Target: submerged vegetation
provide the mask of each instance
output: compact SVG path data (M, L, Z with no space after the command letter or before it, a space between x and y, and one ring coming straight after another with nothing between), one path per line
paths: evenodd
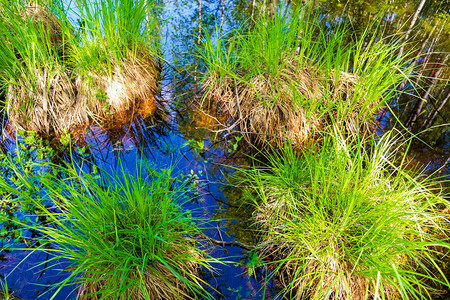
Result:
M56 295L64 285L77 284L79 288L78 299L196 299L200 297L212 298L204 289L206 284L201 278L202 271L212 270L210 263L217 261L208 256L205 247L196 238L204 226L203 221L193 216L192 212L183 207L190 199L192 188L188 180L179 181L172 176L172 169L158 170L140 167L135 175L130 174L124 169L119 167L120 171L112 175L99 172L88 173L73 167L59 167L48 164L42 165L36 164L32 167L48 169L38 173L41 191L34 190L33 177L20 175L20 171L12 157L6 157L17 178L13 184L4 178L0 179L0 187L3 193L9 193L10 205L16 204L33 206L39 211L40 218L47 219L43 225L18 223L38 232L48 238L49 249L42 238L40 249L54 253L47 263L54 264L62 258L70 262L71 275L54 287Z
M310 13L304 10L298 9L291 12L281 10L273 16L267 15L260 16L246 33L234 32L229 36L206 37L200 54L207 68L203 79L204 101L217 101L224 111L230 115L246 139L258 143L266 140L279 142L285 138L302 145L307 144L316 137L318 131L324 130L333 123L345 129L346 133L353 134L358 132L364 135L372 133L375 128L373 117L387 102L397 95L395 87L408 78L409 70L404 70L406 58L396 54L402 44L397 37L384 37L380 22L375 22L357 37L349 35L351 26L343 20L337 23L330 29L318 12Z
M450 286L441 268L443 258L449 249L448 236L448 214L449 204L440 193L440 184L430 178L422 178L417 171L407 170L406 165L392 148L393 135L387 134L375 143L361 142L353 145L338 132L326 137L322 147L319 151L309 150L298 153L288 144L279 152L267 156L268 162L265 166L246 169L241 175L247 186L247 201L251 201L255 206L254 220L260 234L259 252L269 266L273 266L274 274L285 288L283 293L294 299L434 299L439 292L438 286Z
M77 10L70 7L59 6L50 1L1 1L0 6L3 15L0 24L0 52L1 62L0 78L7 88L6 103L9 120L19 129L32 130L46 134L67 132L76 127L83 127L92 122L105 126L111 126L114 121L138 111L139 107L147 102L152 102L157 108L162 109L162 103L158 98L161 67L158 61L158 22L155 9L155 4L151 1L85 1L81 0L75 1ZM79 25L74 27L69 18L69 14L77 14Z

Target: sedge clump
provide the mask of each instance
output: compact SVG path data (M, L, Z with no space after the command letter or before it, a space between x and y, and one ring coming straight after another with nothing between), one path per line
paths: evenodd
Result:
M205 271L213 271L211 263L218 261L207 254L207 245L199 240L205 221L194 216L194 211L185 208L194 193L192 184L186 180L179 180L172 175L172 168L158 170L141 166L135 175L120 167L116 173L108 174L95 167L91 173L82 171L74 166L60 167L46 163L44 173L39 172L34 176L39 176L40 192L34 191L31 182L37 178L20 176L20 169L13 168L19 175L14 184L5 179L0 179L0 190L11 195L12 204L31 205L40 212L40 218L46 219L46 224L23 224L17 220L18 225L24 226L48 238L41 240L41 244L50 246L37 249L53 253L48 260L41 263L51 265L55 262L63 260L69 263L66 269L71 271L70 275L53 287L53 299L65 285L78 285L78 299L214 299L207 290L208 284L201 278ZM7 157L6 161L13 165L15 160ZM37 164L33 167L41 169L42 165Z
M255 167L244 170L241 177L246 187L246 199L255 205L254 222L260 237L258 248L259 254L284 288L282 293L292 299L353 299L357 300L376 299L435 299L440 287L449 287L449 283L443 272L443 258L448 248L448 214L444 213L450 207L439 189L440 183L430 178L425 178L412 169L408 170L401 164L405 161L396 161L397 166L392 162L396 156L391 144L392 135L388 134L376 142L355 144L338 133L331 138L327 136L318 150L295 151L291 145L285 145L282 150L266 156L268 162L261 167Z
M371 135L375 129L374 115L390 100L394 98L397 92L394 87L401 83L409 73L401 70L406 68L404 56L398 56L397 51L401 46L401 42L394 37L383 37L383 31L379 23L372 24L356 37L350 33L350 25L344 19L332 25L317 12L309 12L302 9L291 9L286 8L273 15L262 14L248 30L236 30L227 35L207 35L199 52L205 67L202 83L204 103L215 102L221 107L221 111L227 113L234 124L230 129L237 129L251 143L276 145L287 139L296 144L305 145L312 143L320 136L319 132L329 130L332 124L336 124L348 135Z
M19 130L35 131L41 134L60 134L78 128L84 128L93 123L106 127L114 127L114 120L128 120L151 100L160 111L165 107L159 96L159 85L161 65L158 59L158 23L156 13L156 4L151 1L136 0L106 1L89 1L77 0L75 5L64 7L68 4L44 1L12 1L1 0L0 7L3 16L0 22L0 54L2 66L0 77L6 92L5 99L9 121ZM74 25L71 18L75 15L78 19L78 25Z

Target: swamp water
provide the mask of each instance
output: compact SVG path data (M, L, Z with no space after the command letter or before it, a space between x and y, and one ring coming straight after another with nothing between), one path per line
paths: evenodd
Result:
M175 163L175 171L190 176L198 185L199 198L191 205L202 210L203 216L212 220L211 228L205 234L215 239L230 242L236 241L251 246L256 242L250 230L252 209L241 205L239 191L226 182L233 170L225 165L249 164L249 160L244 152L240 151L243 141L227 132L215 133L208 129L216 120L199 112L195 102L198 90L196 68L185 68L196 63L195 46L199 32L213 30L222 24L225 31L240 25L242 19L250 17L255 9L250 1L168 1L162 4L162 19L168 21L162 30L165 58L170 64L164 81L163 96L168 102L168 113L165 121L157 121L137 119L119 129L106 131L92 127L78 147L73 150L79 161L84 158L94 162L102 169L113 171L119 159L132 172L142 159L161 168L166 168ZM217 274L207 280L218 291L214 296L219 299L272 299L279 290L275 281L264 282L264 270L250 277L249 267L253 258L251 252L235 246L216 246L210 255L232 262L224 265L217 265ZM53 293L45 293L48 289L47 285L57 282L68 276L68 272L58 271L66 267L64 260L50 268L40 264L51 254L16 250L0 252L0 275L7 280L8 287L15 295L24 299L49 299ZM449 127L441 126L420 136L434 147L416 146L411 157L417 156L429 171L437 170L449 158ZM355 24L362 23L378 9L376 2L369 2L355 8L352 12ZM392 19L393 27L398 26L394 21L405 22L412 17L416 3L404 3L405 11L391 13L400 15ZM331 18L344 8L339 2L317 2ZM437 105L445 99L448 82L446 78L441 84L443 91L435 90L435 99ZM6 151L13 152L16 146L14 139L6 134L1 145ZM57 299L76 298L75 287L67 287L57 295ZM440 111L439 120L443 124L448 123L448 104ZM2 239L1 247L27 247L24 243L13 244ZM388 127L395 125L387 113L382 119ZM63 159L68 160L67 149L58 155ZM449 50L445 41L439 44L444 52ZM442 170L442 175L449 174L449 166ZM440 77L448 76L448 66L442 66L447 69ZM416 130L421 131L419 121L415 121ZM413 112L414 105L409 104L409 108ZM441 36L449 35L441 30ZM261 1L252 1L260 6Z

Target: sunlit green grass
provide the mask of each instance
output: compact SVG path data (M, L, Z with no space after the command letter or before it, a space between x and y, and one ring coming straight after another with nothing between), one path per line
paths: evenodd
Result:
M206 225L183 206L191 200L193 190L188 180L180 181L172 175L172 168L157 170L141 165L134 174L121 167L116 173L108 174L101 171L89 173L70 166L63 168L46 164L44 169L35 176L39 176L41 184L39 191L35 191L30 178L17 175L17 181L13 184L4 179L0 179L0 189L13 195L10 200L26 205L34 205L43 217L47 220L45 224L23 225L44 235L50 243L51 249L41 249L53 253L47 264L52 265L61 259L69 262L71 275L54 286L54 299L63 286L77 284L80 299L185 299L212 298L205 289L208 285L202 279L202 272L212 270L210 263L217 261L208 255L205 246L196 237ZM16 173L20 173L20 168L13 167ZM7 160L13 165L14 161L8 156ZM37 171L41 168L36 164Z
M260 236L259 253L273 271L273 275L284 286L283 293L297 299L436 299L439 286L449 288L449 284L442 271L444 255L448 250L448 201L440 193L440 182L419 174L414 166L407 166L402 155L398 154L393 134L388 134L376 141L366 141L355 144L345 139L339 132L325 138L319 150L295 151L289 144L274 154L266 155L267 162L263 166L244 169L241 175L247 194L246 199L255 205L254 221Z
M249 135L254 141L255 134L264 135L267 140L271 135L288 138L297 143L302 143L314 137L315 133L336 123L349 133L372 133L374 128L374 115L397 95L396 86L406 79L411 67L407 66L405 56L398 56L397 51L402 45L401 40L394 36L385 36L381 21L375 21L363 32L352 33L352 27L348 20L342 19L337 22L331 22L317 12L285 7L273 16L262 14L247 31L240 29L224 35L206 35L200 50L200 56L205 66L205 71L202 81L205 99L216 101L222 105L223 109L239 122L240 130Z
M132 0L118 0L96 1L76 0L76 8L75 13L80 24L78 34L79 46L70 54L75 66L83 71L79 73L96 72L111 74L116 65L126 68L126 65L121 65L127 60L136 61L150 55L156 55L159 47L159 25L156 1Z
M6 279L2 279L2 281L0 281L0 289L1 287L0 296L5 300L10 300L10 295Z

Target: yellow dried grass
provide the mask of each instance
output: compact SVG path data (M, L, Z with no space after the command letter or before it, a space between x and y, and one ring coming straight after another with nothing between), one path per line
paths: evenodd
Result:
M148 101L153 100L155 108L162 109L162 103L157 97L159 93L159 75L162 69L149 53L141 52L141 56L139 59L133 58L130 54L128 59L121 62L120 65L115 64L111 74L88 74L84 76L78 76L76 82L80 100L85 103L91 109L88 113L93 120L100 124L110 121L117 115L126 112L136 113L146 105L148 108Z
M357 104L352 103L354 91L358 83L358 77L350 73L340 72L336 83L335 73L327 74L320 74L311 67L299 66L294 59L285 58L289 61L279 77L273 78L266 74L260 74L245 81L240 73L240 79L228 78L215 74L208 74L202 85L204 93L204 98L218 103L223 111L227 113L239 126L240 131L248 142L258 144L283 144L284 139L288 139L295 144L304 146L311 143L325 127L331 124L333 120L343 127L348 134L361 133L365 134L372 133L374 129L374 123L370 121L360 122L359 113L365 99L359 99ZM339 115L333 107L344 106L354 108L344 115ZM321 108L314 110L307 106L301 105L300 102L314 102L313 106ZM372 103L370 107L374 107L379 103Z
M77 101L77 91L74 82L69 73L62 71L50 74L45 70L41 70L36 76L36 81L34 86L30 86L28 81L19 79L13 84L9 85L7 96L7 111L9 119L16 129L21 130L35 131L39 133L48 134L55 132L60 133L66 132L71 128L89 123L87 115L82 113L88 108L81 102Z
M154 105L153 111L162 110L164 106L162 101L158 99L159 89L158 85L160 68L152 58L148 56L141 60L123 62L120 69L117 65L112 76L97 76L89 84L85 76L74 76L68 71L61 71L54 74L48 74L47 70L42 70L36 77L35 86L30 87L28 82L19 79L13 84L9 85L7 100L8 106L7 110L9 119L17 129L33 131L43 134L59 134L87 126L93 122L101 126L110 127L127 122L135 115L142 111L144 106ZM104 91L105 99L99 97L98 90ZM149 117L149 110L146 110L144 116Z

